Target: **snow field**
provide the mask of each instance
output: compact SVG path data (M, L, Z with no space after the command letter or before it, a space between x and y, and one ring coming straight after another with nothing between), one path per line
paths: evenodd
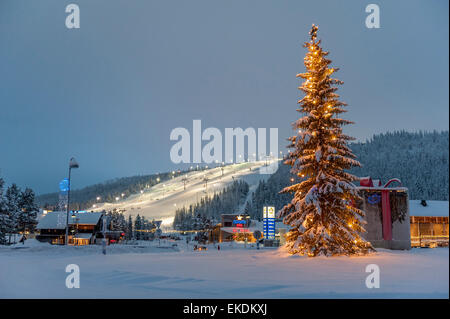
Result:
M161 242L162 249L157 241L146 244L108 246L106 255L101 255L101 246L79 247L67 247L28 243L28 248L4 247L0 249L0 298L449 298L449 278L448 248L424 249L413 249L409 251L392 251L379 249L377 253L362 257L311 258L288 255L284 249L267 248L258 250L250 245L222 243L220 251L212 245L208 245L208 251L193 251L191 243L188 247L184 241L177 241L178 248L171 248L172 242ZM80 268L80 288L67 289L65 285L66 274L65 267L69 264L77 264ZM377 264L380 269L380 288L368 289L365 284L366 276L365 267L370 264Z

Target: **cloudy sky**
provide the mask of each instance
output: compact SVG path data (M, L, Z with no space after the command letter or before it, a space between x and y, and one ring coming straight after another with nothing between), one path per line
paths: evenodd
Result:
M296 102L300 96L296 74L304 71L303 58L306 50L302 47L312 23L319 24L319 36L335 67L341 67L336 76L345 82L339 91L343 100L349 104L346 118L357 122L345 131L363 141L376 133L397 130L447 130L449 126L448 63L448 1L376 1L380 7L381 29L368 29L365 25L367 1L316 1L232 0L221 1L201 0L95 0L49 0L31 1L1 0L0 5L0 174L7 182L32 187L38 193L57 191L58 182L67 175L67 162L72 155L81 163L74 175L73 186L77 188L117 177L171 170L179 167L170 161L170 131L178 126L192 130L192 120L201 118L203 127L216 127L223 131L227 127L279 128L280 145L292 133L290 124L298 115ZM65 7L72 2L78 4L81 12L81 29L67 29Z

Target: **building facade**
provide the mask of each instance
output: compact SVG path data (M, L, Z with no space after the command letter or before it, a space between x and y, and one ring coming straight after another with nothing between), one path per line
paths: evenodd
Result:
M69 230L68 243L71 245L87 245L95 243L97 237L101 236L101 224L103 213L95 212L69 212ZM40 219L36 229L38 232L36 239L42 242L47 242L53 244L58 244L62 245L65 243L66 229L66 212L58 211L53 212L49 212Z

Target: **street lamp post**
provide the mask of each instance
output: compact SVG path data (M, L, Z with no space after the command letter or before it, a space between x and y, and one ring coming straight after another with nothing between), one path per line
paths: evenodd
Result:
M70 191L71 187L70 183L71 177L71 169L74 168L78 168L79 166L80 165L76 162L75 158L72 157L69 162L69 166L68 189L68 195L66 213L66 228L65 245L68 245L69 222L70 198Z

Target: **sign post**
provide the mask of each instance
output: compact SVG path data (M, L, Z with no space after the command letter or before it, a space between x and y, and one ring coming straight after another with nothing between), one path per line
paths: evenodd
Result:
M259 239L260 239L262 234L261 233L259 230L255 230L257 231L254 231L253 235L255 238L257 242L257 249L259 249Z
M58 209L61 211L62 211L66 210L67 204L68 195L69 187L69 182L68 178L64 178L59 184L59 190L60 188L59 197Z
M275 238L275 207L271 206L264 206L263 209L263 222L264 238L267 240L274 240Z
M158 239L158 246L160 246L160 237L162 233L162 230L160 228L162 221L160 220L156 221L154 221L154 225L155 224L157 228L155 232L155 234Z

